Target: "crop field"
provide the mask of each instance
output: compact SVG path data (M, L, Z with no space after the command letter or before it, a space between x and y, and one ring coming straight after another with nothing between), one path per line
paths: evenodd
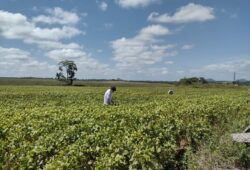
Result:
M79 87L61 86L0 86L0 169L119 169L205 169L239 167L250 168L250 149L245 145L232 142L230 134L240 132L250 124L250 104L246 100L248 93L248 87L219 86L191 87L168 85L156 85L147 86L121 87L117 86L117 90L113 96L115 104L111 106L103 106L103 95L107 87L91 87L83 86ZM168 89L173 89L174 93L170 97L167 93Z

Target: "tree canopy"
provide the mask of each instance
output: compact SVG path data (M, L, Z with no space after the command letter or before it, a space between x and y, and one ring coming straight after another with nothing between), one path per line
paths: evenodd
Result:
M198 84L204 84L208 83L207 80L203 77L193 77L189 78L183 78L179 80L179 84L187 85Z
M56 78L59 80L65 81L69 82L69 85L72 85L73 83L73 82L77 68L76 63L75 65L74 61L68 60L64 60L58 63L59 67L59 71L60 72L56 73ZM66 75L65 77L64 73L65 71Z

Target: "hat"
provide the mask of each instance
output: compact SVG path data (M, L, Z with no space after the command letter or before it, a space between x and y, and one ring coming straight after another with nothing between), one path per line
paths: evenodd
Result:
M115 86L111 86L111 88L109 88L113 91L116 91L116 87Z

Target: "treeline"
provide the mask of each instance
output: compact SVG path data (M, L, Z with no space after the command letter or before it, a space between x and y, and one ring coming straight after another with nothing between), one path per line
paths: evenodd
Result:
M182 85L186 85L201 84L206 84L209 82L203 77L193 77L189 78L183 78L179 80L178 84Z

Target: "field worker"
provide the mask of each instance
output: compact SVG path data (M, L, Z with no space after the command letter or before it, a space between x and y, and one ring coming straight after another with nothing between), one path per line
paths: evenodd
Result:
M173 90L169 89L171 90L168 90L168 95L173 95Z
M107 90L104 95L104 103L105 105L109 105L113 103L112 98L112 93L116 91L116 87L115 86L111 86L110 89Z

